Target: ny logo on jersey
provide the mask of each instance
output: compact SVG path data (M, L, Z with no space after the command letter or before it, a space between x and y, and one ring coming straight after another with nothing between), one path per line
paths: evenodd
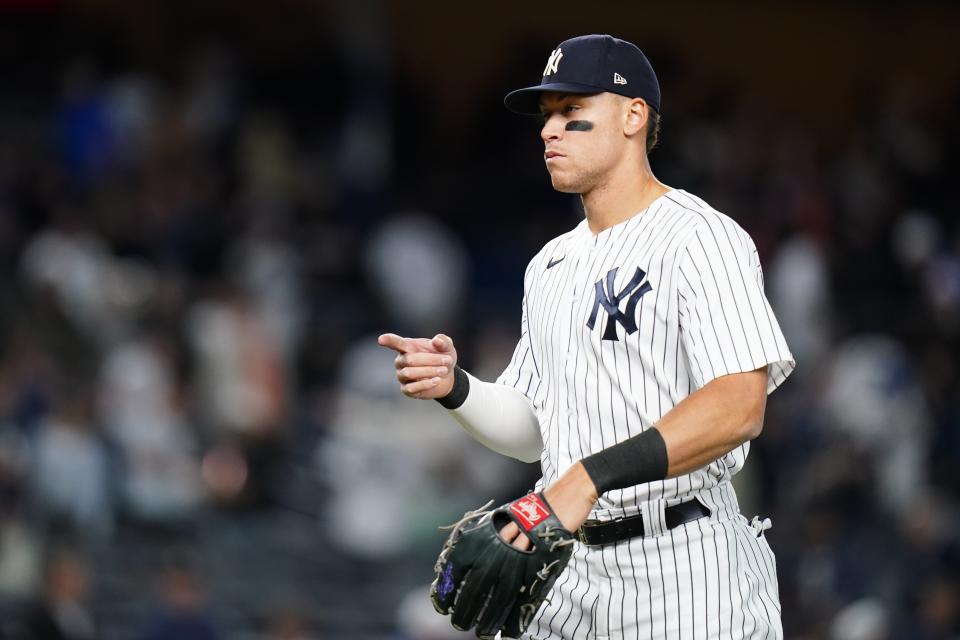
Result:
M601 305L609 317L601 340L619 341L616 331L617 323L622 324L628 336L638 330L634 316L637 305L641 297L646 293L652 290L650 283L644 281L646 273L638 266L632 278L619 293L614 294L614 283L619 267L615 267L608 272L605 279L607 288L604 287L604 279L598 280L595 284L595 299L591 314L586 324L589 329L594 329L598 313ZM625 311L621 311L619 307L621 302L629 296Z
M558 72L558 66L563 54L560 48L558 48L553 51L548 59L546 66L542 75L545 76Z

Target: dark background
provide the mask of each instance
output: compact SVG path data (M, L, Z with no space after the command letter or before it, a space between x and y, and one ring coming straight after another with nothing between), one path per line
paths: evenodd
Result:
M456 633L427 604L425 590L442 536L435 528L491 497L504 501L530 488L537 470L493 456L467 440L436 406L402 399L392 378L391 356L374 345L378 332L454 336L464 366L491 380L505 365L518 334L522 271L539 247L580 220L578 200L552 192L541 164L537 122L506 113L500 102L507 90L536 82L550 50L573 34L607 32L639 44L657 69L664 95L661 142L650 158L660 180L701 196L749 230L760 251L768 294L799 364L796 372L769 400L765 428L737 482L745 513L771 516L786 636L848 640L954 638L960 635L958 529L960 260L956 174L960 166L960 11L953 2L719 3L594 3L276 2L269 3L0 0L0 638L444 638Z

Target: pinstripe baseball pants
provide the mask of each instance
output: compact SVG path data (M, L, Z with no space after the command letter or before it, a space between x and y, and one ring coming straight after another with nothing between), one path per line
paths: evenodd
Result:
M713 511L711 515L667 531L653 510L643 514L649 535L595 548L578 544L572 560L555 585L551 596L527 631L524 640L615 640L782 639L775 559L764 534L765 524L756 519L751 523L739 513L732 487L724 485L696 494Z

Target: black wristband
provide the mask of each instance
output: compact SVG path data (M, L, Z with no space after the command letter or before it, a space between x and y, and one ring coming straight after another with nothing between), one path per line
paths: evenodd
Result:
M582 459L582 464L595 485L598 495L614 489L620 489L666 478L668 470L668 458L666 446L662 436L657 429L653 427L624 441Z
M469 393L470 386L468 377L464 371L457 365L454 369L454 380L451 392L447 395L441 398L436 399L437 402L447 409L451 410L459 408L465 401Z

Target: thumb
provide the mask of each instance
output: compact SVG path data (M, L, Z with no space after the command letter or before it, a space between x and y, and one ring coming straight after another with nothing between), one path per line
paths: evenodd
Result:
M444 334L437 334L432 341L434 348L443 353L451 353L454 349L452 339Z

